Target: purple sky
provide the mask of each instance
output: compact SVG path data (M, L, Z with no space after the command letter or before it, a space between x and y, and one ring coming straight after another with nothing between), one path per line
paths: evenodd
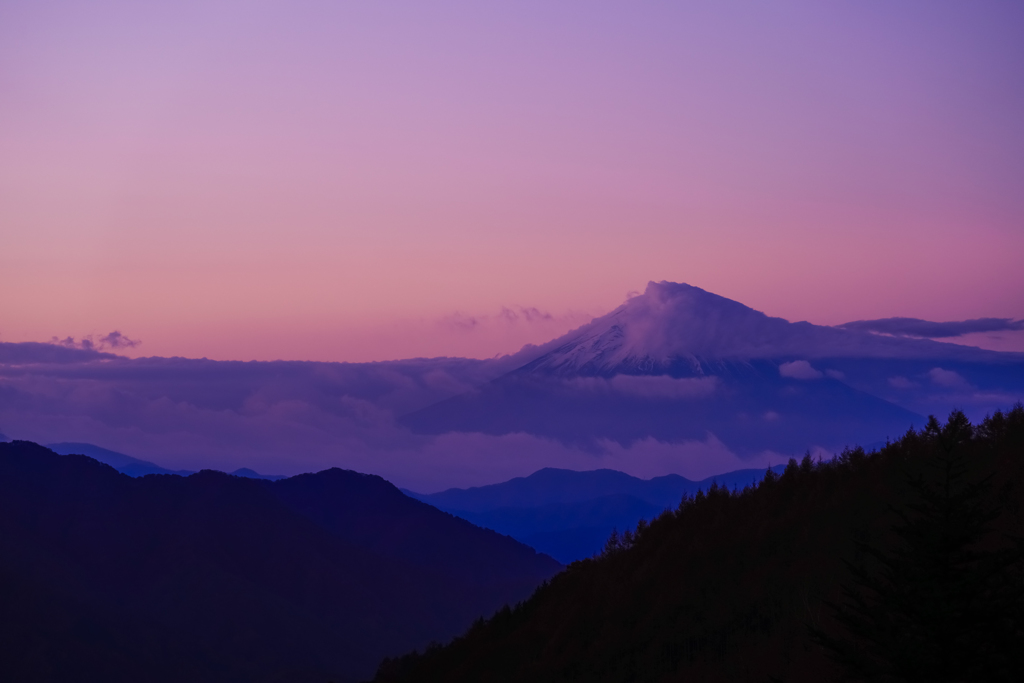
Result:
M688 282L777 316L826 324L899 316L936 320L1024 317L1024 4L1007 2L379 3L296 2L38 3L9 0L0 5L0 341L25 341L120 331L144 342L128 354L247 359L365 360L442 355L485 357L549 339L611 309L652 279Z

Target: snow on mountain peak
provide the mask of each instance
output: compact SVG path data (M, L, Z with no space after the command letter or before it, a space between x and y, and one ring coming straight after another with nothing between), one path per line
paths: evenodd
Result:
M667 371L669 367L689 366L695 374L701 374L705 362L832 357L943 357L972 355L979 350L924 340L898 339L771 317L737 302L690 285L663 281L649 283L644 293L629 299L615 310L537 349L538 356L521 370L575 374L656 373Z

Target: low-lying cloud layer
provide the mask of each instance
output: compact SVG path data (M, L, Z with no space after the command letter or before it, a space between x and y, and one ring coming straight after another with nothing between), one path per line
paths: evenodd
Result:
M974 333L1024 331L1024 320L1015 320L1008 318L985 318L948 322L935 322L913 318L894 317L884 319L856 321L837 326L846 329L898 336L939 339L954 338Z
M526 475L547 466L575 469L614 468L644 478L672 472L698 477L780 461L781 455L769 453L740 459L710 433L701 439L669 444L648 438L627 447L607 440L580 447L533 435L520 433L495 436L476 433L452 433L433 436L413 434L398 423L396 417L467 390L511 369L520 359L475 360L442 359L363 364L288 362L224 362L175 358L127 359L74 345L0 344L0 426L9 437L47 443L68 441L92 443L175 469L215 468L229 471L244 466L263 472L290 474L336 466L379 474L400 485L426 492L454 486L480 485ZM587 389L656 397L700 397L716 390L716 378L678 380L666 377L615 377Z
M368 363L247 362L155 357L130 359L104 350L129 350L139 343L116 330L102 337L0 345L0 429L10 437L42 442L88 442L175 469L250 467L260 472L290 474L338 466L381 475L417 491L492 483L550 466L574 469L612 468L645 477L673 472L698 478L740 467L764 466L815 447L835 448L893 437L930 415L962 407L973 420L1024 398L1024 355L998 353L907 336L1019 329L1023 324L1005 318L942 324L904 319L851 323L848 330L776 319L691 286L657 282L613 312L539 346L525 346L515 354L488 359L440 358ZM566 320L523 306L481 317L459 316L426 324L448 326L452 340L491 335L505 343L518 333L566 327Z

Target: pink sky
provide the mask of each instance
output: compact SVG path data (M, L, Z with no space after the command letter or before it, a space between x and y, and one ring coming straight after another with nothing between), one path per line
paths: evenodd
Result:
M897 315L940 320L1024 316L1024 7L1016 3L882 2L796 3L327 3L8 3L0 4L0 341L27 341L119 331L144 341L132 354L247 359L371 360L426 355L489 356L548 339L610 309L651 280L685 281L780 317L826 324Z

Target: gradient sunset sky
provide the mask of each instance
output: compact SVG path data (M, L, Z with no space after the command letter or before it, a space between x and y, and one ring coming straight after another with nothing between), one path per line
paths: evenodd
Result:
M786 319L828 324L895 315L944 320L1024 315L1024 4L1011 2L328 2L6 2L0 3L0 342L120 332L144 342L129 355L360 361L435 355L490 356L553 337L615 307L650 280L684 281Z

